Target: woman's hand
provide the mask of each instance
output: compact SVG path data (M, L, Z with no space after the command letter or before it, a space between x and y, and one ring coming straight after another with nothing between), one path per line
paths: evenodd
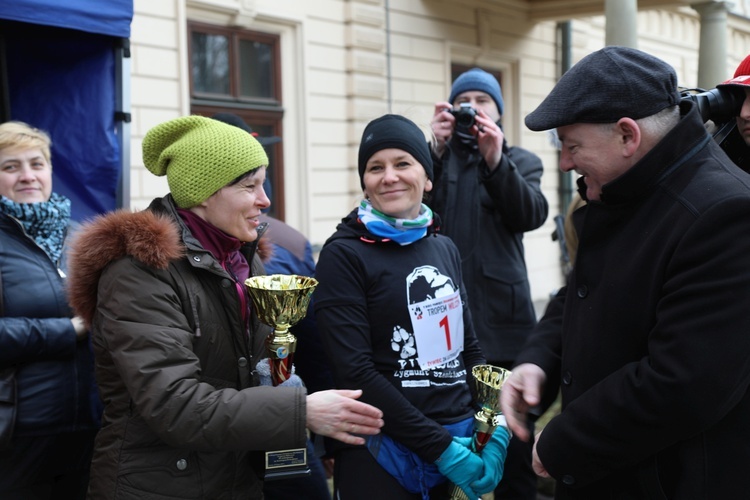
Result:
M88 331L83 320L80 316L76 316L71 318L71 322L75 330L77 341L80 341L86 339L88 335Z
M355 400L362 395L362 390L327 390L313 393L306 397L307 409L307 427L316 434L330 437L352 445L365 445L365 439L355 434L372 435L378 434L384 423L382 411L373 406Z

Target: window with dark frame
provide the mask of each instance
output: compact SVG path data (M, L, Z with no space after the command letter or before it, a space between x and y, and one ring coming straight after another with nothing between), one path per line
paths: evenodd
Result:
M209 117L217 113L232 113L241 117L252 129L255 135L262 137L277 137L283 140L282 131L283 110L281 88L280 36L276 35L194 22L188 22L189 44L191 113ZM266 146L269 162L266 188L272 203L268 214L284 221L284 195L283 154L282 141Z

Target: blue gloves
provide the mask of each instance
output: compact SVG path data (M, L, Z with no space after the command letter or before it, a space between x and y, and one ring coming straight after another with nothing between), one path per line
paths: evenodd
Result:
M481 478L475 481L470 484L471 489L480 495L493 491L503 477L504 467L504 462L507 455L507 448L510 438L510 432L504 427L497 427L489 441L485 446L480 455L484 468L484 472ZM461 444L470 447L472 438L454 438Z
M458 442L458 438L454 438L447 449L443 452L435 464L442 475L461 488L470 499L474 500L480 497L472 488L470 484L480 479L482 475L484 466L481 458L470 450L467 446Z

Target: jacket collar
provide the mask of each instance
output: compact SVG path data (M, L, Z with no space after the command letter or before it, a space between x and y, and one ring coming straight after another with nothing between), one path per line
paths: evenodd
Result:
M223 262L232 254L238 251L242 244L238 239L228 235L203 219L190 210L177 208L177 211L191 233L200 242L203 247L214 255L219 261Z
M157 214L165 214L171 216L179 227L181 238L188 252L201 253L205 254L210 253L192 233L190 229L178 212L177 206L171 194L169 194L161 198L154 199L147 209ZM264 262L270 259L273 253L272 243L263 237L268 228L268 223L261 223L257 229L258 236L255 241L241 245L240 250L243 254L248 262L252 262L252 258L256 253Z

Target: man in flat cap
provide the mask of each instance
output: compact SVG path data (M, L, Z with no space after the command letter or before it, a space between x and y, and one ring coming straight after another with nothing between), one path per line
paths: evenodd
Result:
M556 129L561 144L560 169L579 173L578 188L587 204L573 213L579 239L577 258L567 284L552 301L518 358L513 374L502 390L502 408L511 429L522 439L531 438L524 423L530 407L546 407L561 390L562 409L537 436L532 461L537 474L557 479L556 499L718 499L747 497L746 473L750 462L750 360L750 177L733 164L707 132L693 102L681 102L673 67L645 52L623 47L608 47L584 57L564 75L539 107L526 117L526 126L535 131Z

